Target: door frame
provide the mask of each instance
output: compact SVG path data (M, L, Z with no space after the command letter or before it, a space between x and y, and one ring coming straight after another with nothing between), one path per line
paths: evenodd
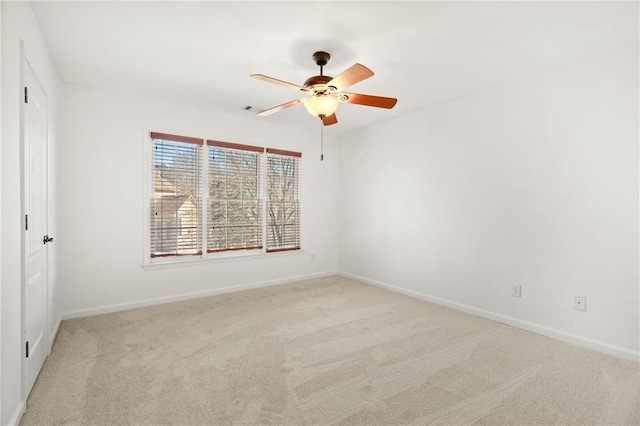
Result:
M29 68L45 97L46 111L45 123L46 133L43 149L46 169L44 174L45 180L43 187L44 206L43 219L46 225L42 228L47 231L50 220L49 195L50 173L50 141L51 137L49 121L50 115L49 95L36 70L25 53L25 45L24 40L20 40L20 68L19 72L20 90L20 165L21 239L20 251L21 283L21 314L20 335L21 395L23 403L23 414L26 410L26 402L30 392L26 384L26 370L27 366L25 348L27 328L26 307L27 302L26 295L26 258L25 251L26 243L25 216L26 212L25 203L26 189L25 174L26 170L25 133L25 114L24 89L26 80L25 76ZM44 252L44 262L45 272L43 276L45 283L46 306L44 330L44 343L47 349L47 357L51 351L50 313L52 308L50 295L49 258L48 246Z

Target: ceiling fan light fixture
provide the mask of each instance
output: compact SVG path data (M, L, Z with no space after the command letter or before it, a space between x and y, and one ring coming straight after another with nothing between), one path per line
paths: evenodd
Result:
M339 104L339 100L334 97L329 95L324 95L320 96L315 96L308 98L304 101L304 105L307 110L310 114L321 118L330 116L335 113Z

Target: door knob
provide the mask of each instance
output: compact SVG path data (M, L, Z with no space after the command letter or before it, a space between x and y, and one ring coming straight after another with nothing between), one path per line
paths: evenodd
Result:
M53 241L53 237L48 237L50 236L46 235L43 238L43 243L46 244Z

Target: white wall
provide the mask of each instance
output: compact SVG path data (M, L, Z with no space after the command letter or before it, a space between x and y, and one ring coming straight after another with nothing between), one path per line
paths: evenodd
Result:
M53 64L40 33L29 2L2 2L2 123L1 168L1 225L0 230L2 237L1 304L1 350L1 373L2 379L0 424L4 425L18 420L24 403L21 393L21 358L24 354L21 330L21 212L20 102L21 76L20 40L24 40L25 54L41 80L48 95L49 107L50 144L55 152L58 116L59 81ZM56 303L50 313L50 325L54 328L61 316L61 303ZM53 212L50 218L49 234L55 235L55 195L50 199ZM50 272L49 286L52 292L57 286L54 266ZM56 248L53 244L49 250L54 260ZM50 184L55 185L54 177Z
M465 310L629 358L638 357L639 316L638 293L638 42L631 46L446 103L339 138L339 271ZM573 295L588 296L588 312L573 311ZM522 284L522 298L510 297L511 284Z
M325 162L319 162L319 134L316 121L309 117L309 130L293 130L270 124L267 119L256 117L238 118L149 99L139 99L65 84L64 91L62 139L59 147L58 158L60 204L63 208L59 223L59 277L65 288L64 304L67 317L89 314L144 305L150 300L173 300L183 295L213 292L239 286L282 281L292 278L335 273L337 265L336 183L337 163L334 140L325 141ZM206 137L218 140L299 151L303 153L301 166L302 236L303 253L269 254L257 259L234 261L217 261L165 269L143 269L144 204L147 200L143 199L145 128L161 131Z
M2 287L3 289L2 280L2 225L2 204L1 187L0 190L0 332L2 329ZM2 51L2 16L3 4L0 2L0 129L2 129L2 97L2 67L1 65L3 60ZM1 384L3 383L2 366L2 339L0 336L0 423L2 420L2 388ZM2 131L0 131L0 179L2 175L2 143L3 139L2 135Z

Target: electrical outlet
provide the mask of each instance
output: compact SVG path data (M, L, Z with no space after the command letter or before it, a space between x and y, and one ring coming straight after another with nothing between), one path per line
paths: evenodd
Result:
M312 252L312 254L310 254L310 261L314 262L313 261L315 260L315 256Z
M511 296L514 297L521 297L521 285L517 284L519 285L512 285L512 289Z
M574 295L574 310L585 311L587 310L587 300L586 296L582 296Z

